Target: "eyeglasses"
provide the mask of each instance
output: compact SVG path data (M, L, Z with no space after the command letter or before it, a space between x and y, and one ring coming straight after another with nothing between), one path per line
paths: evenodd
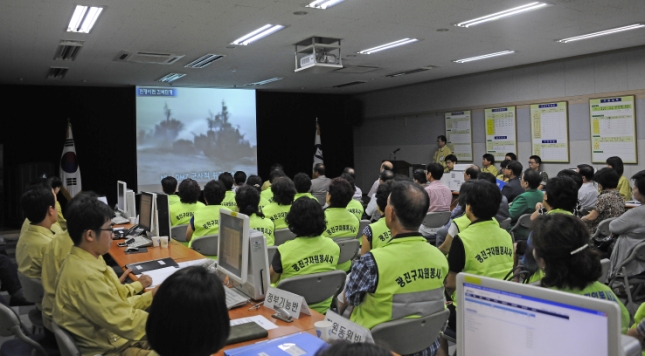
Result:
M107 228L103 229L103 228L98 229L98 230L103 231L107 231L111 234L114 234L114 230L111 226L111 228Z

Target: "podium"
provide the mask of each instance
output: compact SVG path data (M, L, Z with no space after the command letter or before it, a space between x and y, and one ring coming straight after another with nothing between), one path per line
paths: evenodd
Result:
M395 174L399 174L407 176L413 179L413 174L414 170L419 169L425 169L425 164L413 164L406 161L399 160L395 160L390 162L393 164L393 171Z

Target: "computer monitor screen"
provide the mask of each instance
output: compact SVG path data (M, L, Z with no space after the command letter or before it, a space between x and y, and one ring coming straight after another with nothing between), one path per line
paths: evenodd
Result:
M121 181L117 181L117 207L119 211L124 212L126 211L126 198L127 186L126 182Z
M221 209L220 212L219 228L218 269L227 275L233 280L240 283L246 283L248 268L249 228L249 219L246 215Z
M153 194L144 192L142 191L140 200L141 200L140 206L141 206L140 210L139 219L139 227L140 227L147 231L151 231L152 227L153 209Z
M562 292L540 287L496 280L464 274L459 274L458 279L458 306L457 324L458 354L463 355L497 356L504 355L570 355L603 356L613 355L617 353L620 337L620 314L618 304L614 302Z

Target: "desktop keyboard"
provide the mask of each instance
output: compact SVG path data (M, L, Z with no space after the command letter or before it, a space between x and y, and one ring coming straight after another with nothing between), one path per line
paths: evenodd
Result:
M148 237L140 236L127 236L128 240L126 240L126 244L130 247L138 247L136 248L152 246L152 240L147 238Z
M129 224L130 222L130 220L121 216L116 216L110 220L113 222L111 223L116 224Z
M231 309L245 304L248 302L249 298L243 296L231 288L225 287L226 301L227 309Z

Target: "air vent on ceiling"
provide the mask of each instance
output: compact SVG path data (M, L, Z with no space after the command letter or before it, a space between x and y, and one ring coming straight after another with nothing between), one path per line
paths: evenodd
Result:
M142 52L131 52L121 51L115 60L119 61L128 62L151 64L158 64L167 65L172 64L185 56L183 55L172 54L166 53Z
M69 69L70 68L58 67L50 67L47 74L47 79L63 79L67 73Z
M218 60L222 59L225 55L211 54L207 54L195 60L184 66L184 67L191 68L203 68L209 65Z
M412 74L417 73L424 72L432 69L436 67L430 66L425 66L427 67L423 67L406 71L394 73L392 74L386 75L386 77L398 77L404 75Z
M76 58L84 43L84 41L62 40L57 48L55 55L54 60L63 60L74 61Z
M369 66L346 66L333 72L338 73L343 73L360 74L374 71L380 69L379 67Z
M350 82L334 86L332 87L335 88L341 88L356 85L363 84L367 82L365 81L353 81L355 82Z

